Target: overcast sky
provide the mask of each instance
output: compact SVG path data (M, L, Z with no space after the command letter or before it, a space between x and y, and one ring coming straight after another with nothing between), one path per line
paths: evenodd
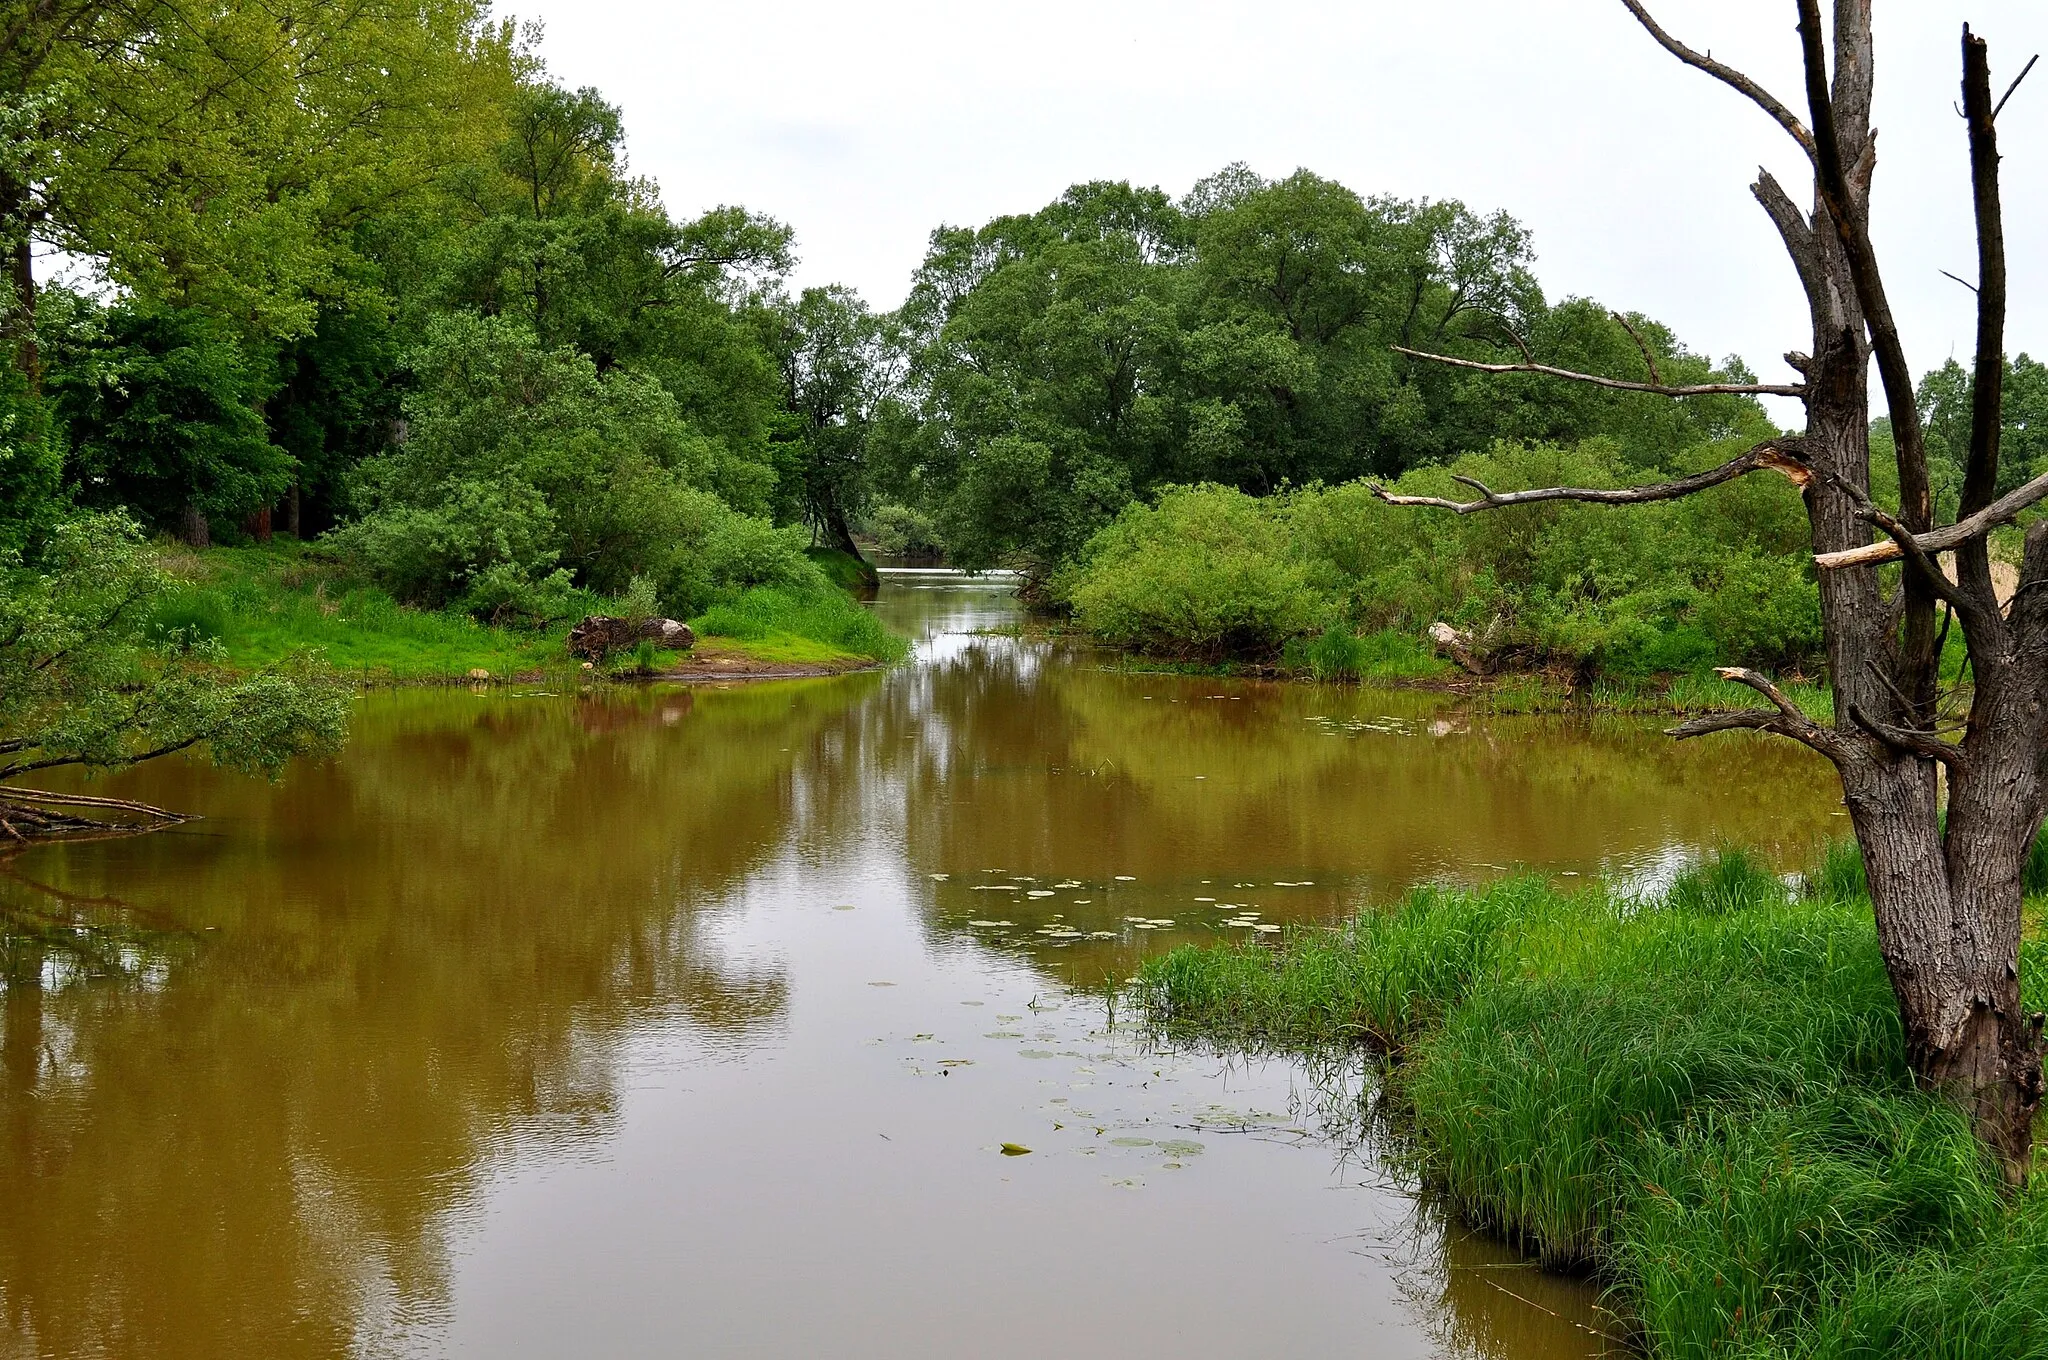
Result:
M734 202L787 221L797 232L800 284L847 282L880 308L899 303L932 228L1036 209L1077 180L1124 179L1182 194L1197 178L1238 159L1275 178L1303 166L1363 193L1458 199L1478 210L1505 208L1534 230L1538 276L1552 299L1576 293L1667 321L1693 349L1742 355L1767 379L1787 380L1779 353L1809 343L1805 312L1788 264L1746 187L1761 162L1804 199L1801 156L1779 129L1730 90L1666 57L1615 0L1036 0L1028 4L979 0L500 0L501 13L544 23L543 56L565 84L594 84L624 109L634 170L657 179L674 213ZM1875 232L1915 370L1972 352L1971 294L1939 273L1975 274L1963 127L1957 114L1960 23L1989 38L1997 89L2048 43L2048 4L2040 0L1877 0L1879 165ZM2000 118L2013 299L2010 349L2048 350L2048 66L2042 67ZM1664 25L1801 105L1791 0L1652 0Z

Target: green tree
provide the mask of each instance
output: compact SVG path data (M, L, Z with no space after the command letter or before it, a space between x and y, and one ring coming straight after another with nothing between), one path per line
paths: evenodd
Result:
M88 300L68 293L62 296L64 324L43 327L50 340L49 398L64 423L71 443L67 479L80 503L102 507L129 506L154 529L176 532L195 545L207 545L212 521L232 522L277 500L294 476L291 456L271 443L256 406L265 394L266 372L250 361L241 344L203 311L191 308L161 309L130 301L103 310Z
M859 557L850 522L867 510L872 492L868 453L872 428L900 378L902 348L891 319L874 314L852 289L833 287L808 289L776 310L781 324L776 348L782 372L794 457L783 460L801 497L801 515L816 539L837 550Z
M306 658L256 674L230 674L220 666L216 649L193 633L166 626L158 610L175 587L131 520L119 514L86 514L62 523L32 559L13 549L0 550L0 836L18 839L39 831L64 830L96 816L95 800L23 789L14 780L55 768L116 769L200 747L219 765L274 774L291 757L333 751L346 731L346 690L330 673Z
M1995 492L2005 495L2033 477L2048 472L2048 367L2023 353L2005 359L2000 403L2001 423ZM1917 405L1926 430L1927 451L1940 509L1950 514L1961 490L1968 457L1974 384L1971 373L1953 358L1921 378Z
M548 347L569 347L587 356L601 374L626 366L658 378L693 426L715 441L713 483L727 500L747 512L766 513L776 490L769 444L781 389L769 341L777 326L764 303L763 290L792 264L789 229L738 208L720 207L687 224L669 218L652 183L627 175L620 113L591 89L571 91L537 78L521 86L511 104L504 138L493 151L452 177L450 197L458 227L438 246L440 278L433 303L521 321Z

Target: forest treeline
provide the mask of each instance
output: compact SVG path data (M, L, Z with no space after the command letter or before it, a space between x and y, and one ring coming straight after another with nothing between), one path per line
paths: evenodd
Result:
M1455 621L1536 657L1653 668L1721 659L1800 665L1818 654L1818 622L1790 491L1746 488L1623 527L1581 506L1459 524L1375 516L1359 478L1436 482L1461 459L1508 481L1558 467L1616 484L1701 465L1726 444L1773 434L1770 414L1746 396L1683 400L1445 367L1402 348L1675 382L1748 381L1742 361L1698 355L1654 319L1540 289L1529 231L1504 212L1362 194L1303 170L1276 181L1230 165L1179 197L1119 182L1079 184L1039 211L934 232L902 306L882 313L845 287L794 289L792 228L735 205L680 219L628 161L621 113L598 92L556 82L525 33L471 0L328 5L299 0L53 0L22 8L1 52L0 205L12 280L0 389L0 543L26 563L79 511L119 512L145 533L206 545L290 532L403 602L507 622L553 620L591 593L647 599L685 617L738 590L823 588L806 546L856 550L856 536L971 567L1018 566L1034 594L1107 639L1185 655L1268 654L1307 634ZM2007 388L2006 458L2017 482L2048 450L2048 369L2020 355ZM1952 362L1922 386L1952 494L1969 377Z

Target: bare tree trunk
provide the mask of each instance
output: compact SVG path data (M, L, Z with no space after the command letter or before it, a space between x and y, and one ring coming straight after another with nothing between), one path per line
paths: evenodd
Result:
M196 501L188 501L184 507L180 536L189 546L202 549L210 546L210 526L206 515Z
M1433 505L1465 514L1554 499L1622 505L1687 496L1758 469L1782 471L1800 485L1808 507L1836 715L1832 727L1810 719L1766 677L1735 667L1721 672L1769 697L1772 708L1709 715L1673 729L1681 738L1737 729L1769 731L1801 741L1835 763L1865 862L1880 945L1899 1009L1908 1061L1920 1085L1955 1102L2013 1184L2026 1178L2042 1087L2042 1018L2022 1012L2018 970L2024 867L2043 820L2048 740L2048 522L2030 528L2018 588L2003 605L1991 574L1989 533L2048 496L2048 475L1996 500L2006 286L1995 118L2019 80L1994 102L1985 43L1962 30L1963 99L1979 250L1977 373L1968 462L1957 523L1934 528L1925 443L1912 380L1869 232L1870 186L1877 162L1871 115L1874 67L1871 0L1835 0L1830 28L1817 0L1796 0L1810 124L1754 80L1665 33L1639 0L1621 0L1664 49L1747 97L1796 140L1814 170L1813 208L1801 209L1767 171L1752 190L1780 233L1810 306L1813 352L1785 356L1803 374L1807 424L1803 439L1770 441L1712 472L1627 490L1561 487L1497 493L1474 482L1478 500L1381 495L1392 503ZM1868 384L1874 358L1892 419L1900 500L1895 513L1871 499ZM1969 656L1968 718L1957 741L1940 690L1942 644L1958 622ZM1451 356L1420 356L1499 372L1527 372L1684 398L1699 390L1629 382L1540 365L1525 351L1522 364L1482 365ZM1719 388L1762 395L1785 389L1754 383ZM1896 582L1879 575L1884 562L1903 562ZM1955 553L1953 580L1935 559ZM1950 786L1945 828L1940 773ZM1891 541L1872 544L1873 526Z
M288 490L286 500L286 530L294 540L302 538L302 487L296 480Z

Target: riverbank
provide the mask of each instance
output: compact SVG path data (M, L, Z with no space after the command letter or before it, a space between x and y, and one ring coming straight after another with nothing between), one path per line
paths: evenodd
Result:
M528 680L581 672L565 645L571 618L493 625L453 609L433 610L403 606L384 591L350 577L342 564L312 546L279 541L265 547L194 550L162 548L164 565L182 584L157 607L146 628L157 637L180 637L217 644L232 669L257 670L311 650L357 685L448 683L477 678ZM897 661L907 648L849 596L804 597L764 588L733 594L690 621L701 642L692 652L619 659L606 672L620 671L633 678L726 679L838 674ZM619 612L619 603L585 592L574 602L577 613Z
M1426 643L1392 630L1346 638L1345 653L1356 660L1344 666L1330 665L1327 658L1339 649L1325 638L1286 648L1279 661L1187 661L1108 646L1075 631L1044 627L1043 637L1075 639L1102 651L1107 669L1132 675L1155 674L1258 679L1315 684L1415 690L1455 695L1486 714L1564 714L1589 711L1618 714L1691 716L1717 710L1765 707L1767 701L1750 687L1724 679L1712 670L1643 676L1600 677L1588 681L1566 670L1546 669L1475 674L1432 656ZM1807 715L1822 723L1834 721L1833 694L1824 681L1794 675L1777 677L1780 689ZM1027 637L1033 631L1012 626L1004 634Z
M1958 1115L1914 1090L1854 848L1836 847L1795 892L1743 854L1725 852L1648 900L1600 890L1566 894L1537 878L1471 891L1427 887L1335 930L1298 930L1276 947L1185 948L1143 965L1134 988L1142 1012L1169 1039L1231 1051L1339 1052L1364 1048L1379 1056L1375 1094L1414 1174L1466 1220L1505 1235L1553 1268L1594 1272L1654 1355L2018 1357L2048 1355L2048 1185L2007 1200ZM2036 933L2022 952L2028 1007L2048 1003L2048 945ZM2048 853L2037 851L2028 891L2048 892Z

